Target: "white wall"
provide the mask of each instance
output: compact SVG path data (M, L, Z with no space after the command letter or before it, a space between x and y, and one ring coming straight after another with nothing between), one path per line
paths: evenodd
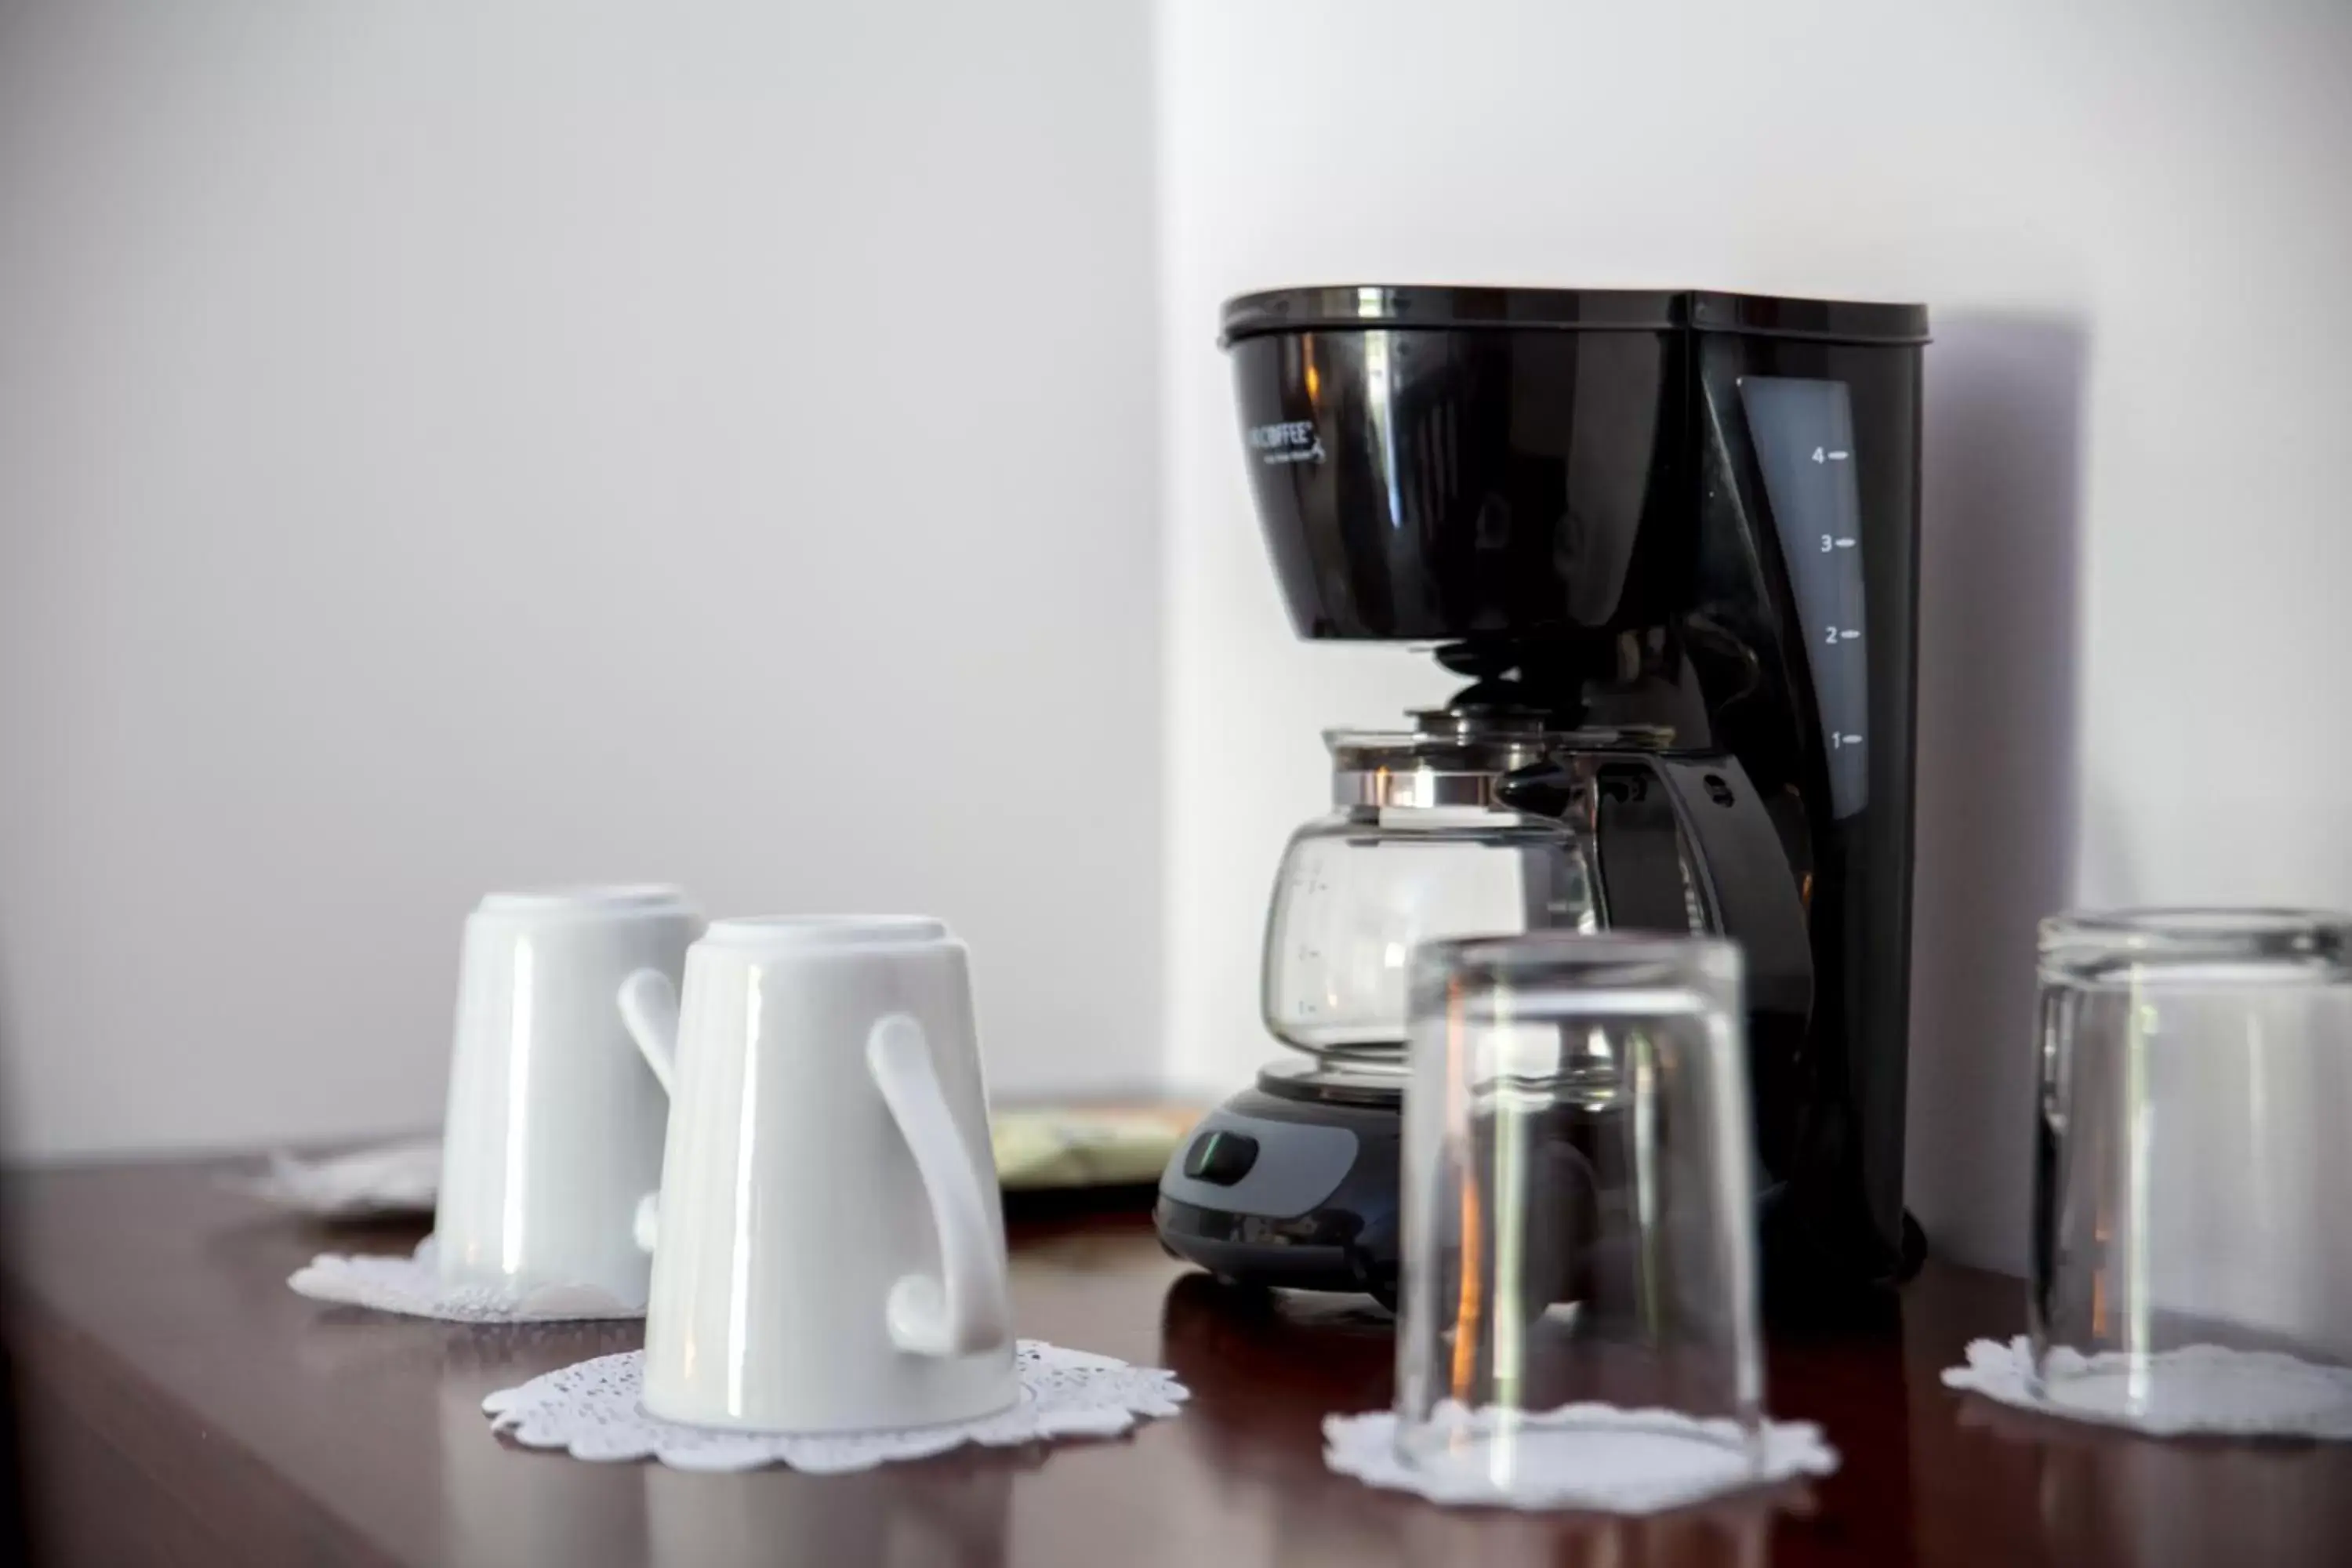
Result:
M2331 460L2352 417L2352 322L2332 306L2352 269L2352 16L2339 5L1454 4L1082 4L485 7L0 0L0 1028L11 1153L365 1132L436 1115L458 914L488 884L675 876L716 908L929 907L973 937L1001 1093L1171 1081L1218 1093L1270 1052L1254 1003L1264 899L1284 835L1324 800L1323 725L1386 720L1449 685L1412 653L1294 644L1250 517L1213 324L1219 300L1247 288L1335 278L1693 285L1927 299L1937 313L1929 399L1912 1198L1948 1250L2014 1262L2021 1230L2031 917L2070 898L2352 900L2347 670L2332 624L2352 552Z
M1150 20L1142 6L1020 0L990 5L444 5L16 2L0 8L0 1016L7 1152L20 1155L345 1133L426 1124L439 1116L459 917L484 887L581 879L676 878L715 910L920 908L948 916L972 942L999 1096L1146 1082L1159 1068L1158 590Z
M1280 283L1396 279L1699 286L1928 300L1943 340L1930 354L1910 1200L1946 1252L2013 1266L2022 1258L2032 916L2066 900L2352 901L2352 676L2337 620L2352 563L2340 456L2352 418L2352 318L2338 307L2352 268L2352 12L2339 4L1691 4L1670 5L1172 1L1158 12L1168 374L1167 713L1171 1072L1199 1086L1234 1084L1270 1049L1255 1021L1255 976L1265 893L1286 832L1325 799L1319 726L1380 720L1444 687L1410 653L1294 646L1250 514L1214 327L1222 297Z

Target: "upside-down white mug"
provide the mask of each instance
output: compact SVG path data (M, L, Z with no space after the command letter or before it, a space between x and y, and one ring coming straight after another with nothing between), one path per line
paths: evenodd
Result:
M620 990L620 1009L647 1061L673 1091L645 1340L644 1407L663 1418L703 1426L803 1432L893 1429L965 1420L1008 1407L1019 1394L1006 1296L1005 1246L964 948L940 921L914 917L782 918L717 921L687 955L683 1001L657 969L632 975Z
M612 1006L616 987L633 972L677 974L703 921L674 887L594 888L487 895L466 921L436 1226L436 1248L443 1282L520 1293L556 1287L590 1287L629 1307L646 1301L649 1263L632 1233L636 1200L659 1174L667 1103Z

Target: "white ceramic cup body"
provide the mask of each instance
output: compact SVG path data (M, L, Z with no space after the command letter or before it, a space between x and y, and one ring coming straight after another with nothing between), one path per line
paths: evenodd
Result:
M646 1340L644 1406L657 1417L706 1426L808 1432L890 1429L963 1420L1009 1406L1018 1395L1012 1334L1004 1320L1004 1241L965 949L940 922L908 916L718 921L688 955Z
M614 1009L615 989L631 972L652 967L676 977L704 921L674 888L641 886L488 895L465 927L436 1234L443 1282L520 1292L549 1286L592 1286L631 1306L646 1300L649 1261L632 1233L637 1200L658 1178L668 1103Z

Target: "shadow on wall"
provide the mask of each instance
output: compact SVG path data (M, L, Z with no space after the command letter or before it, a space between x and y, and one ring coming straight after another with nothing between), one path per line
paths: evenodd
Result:
M1916 810L1906 1198L1940 1257L2021 1274L2024 1266L2030 1167L2036 921L2071 902L2077 830L2076 695L2082 408L2089 331L2069 321L1961 314L1939 317L1927 358L1923 471Z

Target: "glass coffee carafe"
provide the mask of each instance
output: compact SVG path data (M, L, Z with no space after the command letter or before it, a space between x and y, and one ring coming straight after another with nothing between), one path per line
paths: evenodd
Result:
M1539 712L1444 710L1416 714L1412 731L1328 731L1335 809L1297 829L1288 844L1275 887L1263 966L1263 1013L1271 1033L1331 1068L1402 1074L1408 965L1414 944L1432 940L1552 930L1595 931L1607 925L1590 820L1570 795L1558 813L1514 803L1513 780L1553 769L1566 753L1640 745L1642 734L1554 731Z

